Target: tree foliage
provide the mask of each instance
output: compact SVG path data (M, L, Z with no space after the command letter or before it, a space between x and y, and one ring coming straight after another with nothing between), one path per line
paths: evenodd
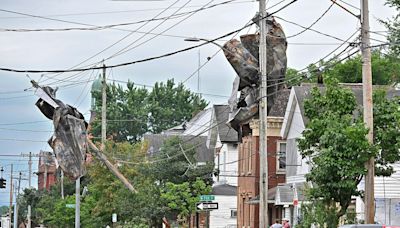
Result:
M375 157L376 163L376 175L390 176L393 172L392 164L400 160L400 153L399 149L400 141L400 97L393 97L389 99L385 91L375 91L374 96L374 143L370 144L366 138L368 131L363 122L362 110L358 108L353 92L349 89L338 85L336 80L327 78L326 89L314 88L311 93L311 98L305 101L305 114L309 121L302 137L298 142L302 156L309 159L311 170L305 177L313 184L313 188L309 189L310 201L322 201L325 216L330 216L333 209L337 220L345 214L353 196L362 196L363 192L357 190L357 186L366 172L365 163L370 157ZM317 211L309 210L309 213Z
M176 85L174 80L169 80L165 83L156 83L153 89L149 91L145 88L139 88L129 81L126 88L116 84L109 84L107 88L107 133L108 137L118 142L128 141L132 143L140 141L143 135L148 132L157 133L170 128L191 119L193 115L207 106L207 102L198 95L185 88L183 84ZM96 102L95 109L99 116L101 112L101 93L98 92L94 94ZM100 135L101 127L101 119L97 118L93 125L93 132L95 136Z
M175 184L167 181L165 188L161 194L161 198L166 204L170 210L177 213L178 221L186 225L190 216L196 211L196 204L199 200L200 195L209 194L211 191L211 186L206 184L203 180L199 179L193 182L184 182L180 184Z
M148 173L163 184L170 182L177 184L185 182L192 182L200 178L208 184L212 185L212 175L214 167L214 163L209 162L204 165L197 165L197 161L195 157L198 146L196 146L194 142L185 142L178 137L172 137L164 143L159 152L153 158L160 161L149 166Z
M389 47L390 51L390 55L391 54L397 57L400 57L400 45L399 47L400 39L400 13L399 15L400 9L400 1L398 0L386 0L385 4L396 9L397 15L396 15L390 19L392 20L385 20L387 21L381 20L381 21L385 26L388 30L387 37L387 39L391 45Z
M356 100L351 90L338 86L335 81L327 83L326 91L323 94L317 87L312 90L311 98L305 102L305 114L309 120L307 128L303 133L303 137L299 141L299 148L303 157L309 158L309 163L311 167L311 171L305 177L314 185L310 190L310 198L316 200L322 200L328 210L337 203L340 205L335 212L337 220L346 213L346 211L351 202L351 197L360 195L363 193L357 190L357 186L366 173L365 162L370 158L374 156L376 152L375 147L369 144L366 138L368 131L361 118L353 115L356 110Z

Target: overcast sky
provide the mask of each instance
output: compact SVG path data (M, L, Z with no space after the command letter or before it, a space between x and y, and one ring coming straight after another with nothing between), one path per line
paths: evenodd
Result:
M238 0L225 4L217 5L227 0L198 0L194 1L182 0L145 1L75 0L68 1L56 0L2 0L0 6L0 67L5 68L43 70L68 69L88 60L78 67L91 66L106 58L105 64L110 65L138 60L179 50L196 44L184 41L185 36L212 39L242 27L257 13L258 1ZM0 72L0 155L18 155L31 152L37 153L41 150L51 150L46 142L51 135L52 127L51 122L44 117L34 105L37 99L30 88L30 77L44 85L59 86L58 97L68 104L77 106L81 112L87 114L90 106L90 96L89 91L91 82L100 72L96 70L75 75L71 74L33 74ZM219 49L217 45L209 44L203 47L169 57L114 69L107 72L109 80L132 81L136 83L149 85L172 78L177 82L184 81L198 69L199 51L201 64L206 63L200 71L200 93L229 96L235 73L220 51L208 63L206 58L214 55ZM354 33L361 26L357 18L335 5L311 28L337 38L337 39L309 31L290 39L287 52L289 67L300 69L318 60L333 50ZM307 27L323 14L333 3L329 0L299 0L276 15ZM384 5L385 0L371 0L370 5L370 14L371 31L385 31L377 19L388 19L394 14L394 10ZM89 28L96 26L135 22L154 18L167 17L179 15L173 19L163 20L99 30L88 30L25 32L8 32L3 29L38 29ZM27 176L27 158L0 156L2 166L7 171L2 175L9 179L10 163L14 164L15 173L22 171ZM288 36L301 32L302 28L277 19ZM359 14L359 0L337 1L355 14ZM227 103L227 98L223 97L203 95L212 104ZM197 91L197 74L184 84L193 91ZM0 192L0 205L7 203L7 194L3 188ZM374 33L372 43L377 44L381 41L385 41L385 37ZM179 14L216 4L217 6L191 14ZM257 31L254 26L243 30L236 36ZM292 1L287 0L268 11L272 12ZM268 0L267 8L276 4L282 0ZM118 55L113 55L127 47L133 49ZM217 42L221 45L232 36ZM38 164L34 163L34 172ZM24 187L28 183L23 181Z

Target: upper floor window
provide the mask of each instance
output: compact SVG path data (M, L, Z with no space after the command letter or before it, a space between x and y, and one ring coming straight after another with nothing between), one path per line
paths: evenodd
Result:
M286 142L278 142L277 147L277 165L277 171L279 171L284 172L286 168Z

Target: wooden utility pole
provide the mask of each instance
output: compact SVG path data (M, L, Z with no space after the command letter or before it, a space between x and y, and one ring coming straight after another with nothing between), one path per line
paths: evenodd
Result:
M11 228L11 222L12 214L13 198L13 164L11 164L10 181L10 197L9 214L9 219L10 223L9 224L9 228Z
M61 170L61 178L60 176L61 180L61 198L64 199L64 174L62 168Z
M75 228L80 228L80 177L76 179L76 191L75 210Z
M16 194L16 202L15 207L14 224L14 228L18 228L18 212L19 208L18 205L18 201L20 189L22 173L20 171L19 173L18 186Z
M106 155L99 150L95 145L94 143L89 140L88 141L88 145L91 150L91 151L100 161L104 163L107 167L122 183L132 192L137 193L137 192L132 185L119 171L108 159Z
M32 152L29 152L29 159L28 163L29 167L29 172L28 176L29 182L29 188L32 188L31 182L32 170Z
M106 98L107 100L106 93L106 86L107 88L106 79L106 68L104 64L103 65L103 71L102 90L102 108L101 119L102 123L101 128L101 150L104 150L105 146L106 136L106 123L107 125L106 118Z
M363 96L364 120L365 125L369 130L367 137L369 143L373 144L373 111L372 88L372 80L371 59L371 55L369 27L369 17L368 0L361 0L361 36L362 40L361 44L362 60ZM375 209L374 200L374 166L374 156L367 161L366 166L367 170L367 174L365 178L365 196L364 200L365 206L365 222L368 224L373 224L374 222Z
M27 227L27 228L31 228L31 205L28 205L27 220L28 220Z
M260 197L259 210L259 228L265 228L269 227L268 216L268 174L267 147L267 80L267 42L266 37L267 33L266 20L266 0L259 0L259 15L260 19L259 23L260 31L259 58L259 66L261 78L260 97L259 109L260 129L259 143L260 165L260 176L259 193Z

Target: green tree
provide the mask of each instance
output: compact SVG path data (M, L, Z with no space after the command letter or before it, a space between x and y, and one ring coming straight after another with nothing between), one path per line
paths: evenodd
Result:
M310 120L305 131L303 133L303 137L299 141L299 147L302 156L310 158L311 171L306 176L307 180L314 184L310 191L310 198L313 200L321 200L325 206L327 212L335 208L335 222L325 223L329 227L337 227L339 218L345 214L351 202L351 197L361 195L361 192L357 190L357 186L361 179L366 174L365 163L369 158L375 155L375 148L369 144L366 138L368 131L361 118L354 118L353 114L356 109L356 100L351 90L338 86L336 82L329 82L328 79L326 90L323 95L319 88L314 88L311 94L311 98L305 102L305 114ZM337 202L340 206L336 207Z
M357 109L356 101L353 93L350 89L339 86L336 79L327 79L326 90L321 92L321 88L313 88L310 99L305 101L305 114L309 121L303 134L303 138L298 141L301 155L308 158L312 170L306 176L307 180L313 183L313 188L309 189L309 196L311 201L317 201L320 208L324 209L323 213L319 210L319 215L325 215L327 221L331 219L332 211L336 222L323 223L330 227L334 227L340 217L346 214L352 196L362 196L362 192L357 190L357 186L366 173L365 162L374 155L376 160L376 174L390 176L393 172L392 164L400 159L398 150L400 143L400 122L399 97L388 99L385 92L377 91L374 96L374 144L369 144L365 137L368 131L363 122L361 110ZM317 211L309 210L309 213ZM322 201L323 206L319 205Z
M196 204L199 200L200 195L209 194L211 191L211 186L206 184L203 180L199 179L193 182L184 182L180 184L176 184L169 182L167 182L164 190L161 195L161 199L165 202L169 209L176 213L178 220L184 227L188 226L189 217L196 211Z
M154 133L159 133L164 130L168 129L191 119L193 115L204 109L207 105L207 102L198 95L193 93L184 87L182 83L176 85L174 80L169 80L165 83L156 83L149 96L147 101L149 105L149 119L150 131Z
M399 47L400 39L400 13L399 15L400 9L400 1L398 0L386 0L385 4L396 9L397 15L393 16L391 20L381 21L386 27L388 29L387 38L390 44L389 48L390 52L393 56L400 57L400 45Z
M107 85L107 119L109 120L107 124L107 130L108 136L111 136L113 140L120 142L126 141L133 142L139 141L144 133L148 132L148 108L147 99L149 92L144 88L137 87L129 81L126 89L117 84L111 84ZM101 129L101 120L100 116L102 103L101 98L101 93L95 93L96 103L95 109L97 114L97 117L93 125L92 133L97 136L100 135Z
M193 115L203 109L207 106L207 102L198 95L185 88L183 84L176 85L173 80L169 80L165 83L156 83L154 87L150 92L145 88L140 88L134 85L134 83L128 82L126 89L119 85L113 84L109 84L107 88L107 119L109 120L107 124L107 133L114 141L119 142L128 141L132 143L140 141L143 135L148 132L157 133L170 128L191 119ZM100 116L101 110L101 93L94 93L96 100L95 109L98 117L93 124L93 134L99 137L101 129L101 120Z
M385 91L376 91L373 98L374 106L374 144L377 148L379 152L375 160L377 164L375 170L376 175L383 176L391 176L394 172L392 164L400 160L400 155L399 151L400 145L400 112L399 108L400 104L400 97L394 97L390 99L387 99L387 95Z
M148 171L149 175L153 175L161 184L165 184L167 182L171 182L177 184L196 181L199 177L211 186L212 182L212 175L214 167L213 162L208 162L204 165L197 165L197 161L195 158L197 147L194 142L185 142L178 137L172 137L165 141L159 152L153 158L160 161L150 165ZM168 169L164 168L168 166Z

